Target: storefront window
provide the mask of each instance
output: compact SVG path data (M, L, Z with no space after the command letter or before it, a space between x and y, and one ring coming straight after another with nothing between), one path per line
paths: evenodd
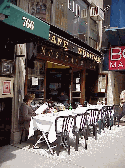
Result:
M89 41L89 45L94 48L97 49L98 35L98 24L96 23L97 22L91 19L90 20L90 34Z
M27 89L28 93L32 93L35 94L35 98L43 100L44 98L44 85L45 69L45 63L40 61L34 61L34 69L28 68L28 74Z

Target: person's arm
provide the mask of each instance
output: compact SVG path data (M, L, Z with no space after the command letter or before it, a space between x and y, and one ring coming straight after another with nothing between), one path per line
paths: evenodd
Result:
M36 116L36 114L31 107L28 107L28 114L31 116Z

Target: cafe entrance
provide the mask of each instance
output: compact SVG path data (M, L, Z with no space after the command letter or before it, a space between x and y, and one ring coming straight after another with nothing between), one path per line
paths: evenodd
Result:
M51 99L53 101L58 101L58 97L60 96L61 92L64 92L69 98L69 92L70 92L69 88L71 81L71 77L70 70L69 66L67 69L64 65L64 69L62 66L60 66L56 68L55 67L53 68L49 68L49 64L48 64L46 72L46 99Z

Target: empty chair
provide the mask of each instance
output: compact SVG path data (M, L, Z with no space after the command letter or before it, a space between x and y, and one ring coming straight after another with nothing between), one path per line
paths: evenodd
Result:
M96 141L97 139L97 129L99 117L99 110L97 109L88 109L86 110L87 116L88 125L89 135L93 135L95 138ZM92 128L93 126L93 132L92 130L91 126Z
M119 116L120 112L121 114L122 108L119 106L121 105L115 105L113 106L114 114L114 126L117 121L118 123L118 128L119 126L120 119Z
M80 136L84 136L85 142L85 149L87 149L87 145L86 141L88 138L88 125L87 118L86 114L77 114L75 117L75 122L74 126L73 133L76 137L76 143L75 150L78 151L79 137Z
M56 118L55 123L55 128L57 139L57 146L56 151L58 156L59 156L60 146L61 144L68 149L68 153L70 156L70 149L69 136L71 132L72 134L72 130L74 125L74 117L70 116L60 116Z
M114 116L113 106L103 106L101 110L100 109L101 115L101 116L103 124L103 130L105 126L110 127L110 131L111 129L111 128L113 125L113 114Z

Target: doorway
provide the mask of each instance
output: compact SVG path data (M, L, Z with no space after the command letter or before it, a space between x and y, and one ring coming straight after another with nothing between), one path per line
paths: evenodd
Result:
M12 110L12 98L1 98L0 101L0 146L2 146L10 144L11 132L11 126Z
M54 101L58 101L58 97L60 96L61 92L65 92L65 93L69 98L69 88L71 80L71 73L70 75L68 67L67 69L62 69L48 68L46 72L46 99L52 99Z

